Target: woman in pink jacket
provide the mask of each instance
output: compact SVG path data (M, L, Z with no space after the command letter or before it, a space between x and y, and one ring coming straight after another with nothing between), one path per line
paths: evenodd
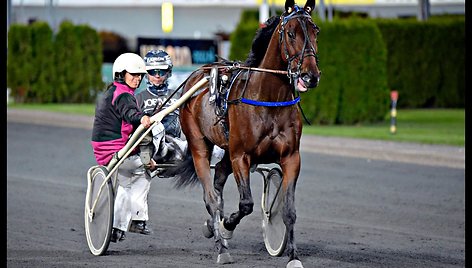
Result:
M134 95L135 91L139 86L146 71L144 60L138 55L133 53L124 53L117 58L113 65L113 81L99 99L96 106L91 143L97 163L101 165L107 165L115 154L126 145L129 137L141 123L146 129L151 125L150 117L144 114L139 108ZM145 224L148 219L147 195L150 188L150 178L138 154L138 150L134 150L124 161L117 170L118 184L115 203L113 229L111 241L115 242L124 240L126 230L145 234L151 233ZM155 168L152 160L150 169Z

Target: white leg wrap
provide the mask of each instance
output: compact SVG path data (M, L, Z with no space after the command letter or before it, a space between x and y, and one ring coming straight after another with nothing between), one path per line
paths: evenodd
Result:
M222 219L219 224L219 226L220 236L225 239L231 239L233 234L233 231L230 231L225 228L223 222L224 220Z

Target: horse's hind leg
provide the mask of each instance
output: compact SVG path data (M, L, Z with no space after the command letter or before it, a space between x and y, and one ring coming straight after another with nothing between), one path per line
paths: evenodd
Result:
M303 266L298 257L297 249L294 237L294 227L296 220L295 198L295 194L296 184L299 174L300 168L300 155L297 153L289 157L284 159L281 164L282 169L283 173L283 180L282 189L284 196L283 220L287 230L287 251L289 259L287 266L287 268L302 268Z
M225 238L222 232L219 228L220 223L224 216L224 208L223 189L228 177L232 170L227 153L222 160L217 164L215 168L214 185L214 189L219 198L218 209L213 217L213 228L215 235L215 243L218 249L218 253L217 263L220 264L230 263L234 262L232 256L229 254L227 238Z
M193 149L192 154L196 170L202 184L204 190L204 194L203 198L205 203L206 208L211 217L210 227L213 231L215 246L218 252L217 264L233 263L233 259L229 253L227 241L221 235L219 229L219 224L223 216L223 208L222 191L225 181L226 181L227 173L222 171L222 168L218 168L217 174L219 174L216 179L217 183L221 189L221 192L215 188L211 179L211 175L209 161L209 154L207 148L203 148L203 143L200 143L194 147L201 147L198 149Z
M214 184L214 189L216 193L219 197L219 206L218 211L220 215L220 219L224 217L224 205L223 192L225 184L229 175L232 173L231 164L229 160L228 154L226 154L221 161L215 165ZM213 217L209 217L211 218L207 220L203 229L205 237L210 238L214 236ZM210 215L213 214L209 211Z
M188 142L189 149L192 155L193 160L196 173L203 187L203 199L206 208L211 217L210 227L212 225L215 244L218 254L217 262L221 264L234 262L229 254L227 241L220 236L218 225L222 216L223 211L222 202L222 197L215 189L211 175L210 160L211 148L200 129L199 123L190 111L189 106L185 106L181 111L181 123ZM222 188L225 183L220 183ZM226 179L216 179L223 181Z
M225 155L221 161L215 165L214 186L215 191L219 195L220 199L220 209L219 207L221 217L224 217L223 207L224 208L223 190L228 177L232 172L232 169L228 154L225 154Z

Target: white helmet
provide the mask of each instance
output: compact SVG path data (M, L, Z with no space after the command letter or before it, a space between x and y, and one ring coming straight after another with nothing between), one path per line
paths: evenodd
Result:
M121 73L126 70L129 73L135 73L146 74L146 67L143 59L138 55L134 53L123 53L114 61L112 70L113 72L113 78L114 80L122 78Z

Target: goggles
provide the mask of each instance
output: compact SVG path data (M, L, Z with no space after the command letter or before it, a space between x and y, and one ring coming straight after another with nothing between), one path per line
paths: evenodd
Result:
M166 75L168 74L170 70L168 69L151 69L153 70L148 70L147 73L152 76L156 76L157 75L161 76L161 77Z

